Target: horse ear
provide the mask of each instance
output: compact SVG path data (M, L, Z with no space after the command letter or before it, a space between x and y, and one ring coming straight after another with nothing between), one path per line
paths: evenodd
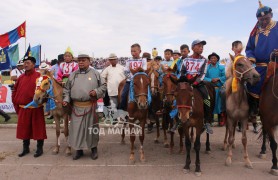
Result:
M233 62L235 58L235 57L229 53L230 58Z

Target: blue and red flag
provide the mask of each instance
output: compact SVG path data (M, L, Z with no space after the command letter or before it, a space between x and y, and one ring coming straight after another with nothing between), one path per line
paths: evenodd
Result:
M23 23L15 29L11 31L4 34L0 35L0 47L4 48L10 45L11 44L15 43L16 41L22 37L26 37L26 21Z

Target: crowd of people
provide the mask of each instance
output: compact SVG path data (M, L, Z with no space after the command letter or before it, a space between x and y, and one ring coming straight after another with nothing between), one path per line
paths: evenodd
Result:
M30 139L37 140L37 150L34 157L40 157L43 153L43 146L46 135L43 105L24 107L25 105L32 101L36 87L36 80L45 69L53 71L54 77L64 87L63 106L67 106L72 103L74 113L69 114L69 118L71 119L69 144L76 152L72 159L76 160L83 156L83 149L91 149L92 152L91 157L94 161L98 156L97 149L99 138L99 134L91 134L84 129L98 128L97 121L97 117L91 112L95 111L97 99L104 98L105 94L110 99L106 104L118 109L127 110L128 96L133 75L131 71L140 68L147 71L147 63L154 60L158 65L157 70L161 76L166 69L175 69L174 74L179 78L186 78L189 83L200 92L203 98L205 115L204 118L204 127L207 133L213 134L211 123L213 120L213 114L217 114L219 126L224 126L226 116L225 107L225 83L226 79L225 70L225 62L220 62L220 58L218 54L213 52L207 57L203 56L203 51L207 43L205 40L194 40L190 45L182 44L179 50L165 49L163 56L159 56L155 47L151 53L145 52L141 55L141 46L136 43L131 46L131 58L119 58L115 53L111 53L107 59L99 58L94 59L87 54L79 54L76 59L71 49L67 48L64 54L59 55L57 60L53 60L49 66L47 63L41 63L40 68L40 73L35 71L35 67L36 59L32 57L26 57L17 63L17 68L11 72L11 78L15 83L14 89L12 95L12 100L18 117L17 138L23 140L23 151L18 155L21 157L29 153ZM274 57L278 57L278 45L276 41L278 37L278 25L272 19L272 8L265 6L261 6L258 10L256 15L258 22L250 35L245 52L248 59L256 66L256 70L261 74L261 80L259 84L255 86L251 86L247 85L250 110L249 114L254 126L254 132L257 133L256 117L258 114L258 101L261 89L267 69L268 64L273 58L269 55L274 52ZM215 107L212 111L211 99L208 94L204 81L210 82L214 86L216 94ZM242 55L243 46L242 42L237 40L232 43L231 47L235 57ZM125 78L126 80L121 96L121 102L118 102L118 86ZM101 73L95 69L102 69Z

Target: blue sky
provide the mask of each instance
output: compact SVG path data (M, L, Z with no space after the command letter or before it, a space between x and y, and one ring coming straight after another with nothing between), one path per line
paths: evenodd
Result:
M153 47L157 47L160 55L163 55L163 50L167 48L178 49L181 44L186 44L190 45L194 39L200 39L208 41L205 47L204 55L206 56L213 52L219 53L222 58L227 57L231 50L231 43L235 40L241 40L246 44L249 34L256 22L255 14L258 7L258 0L189 0L142 0L138 1L124 0L59 0L61 1L51 0L46 1L42 0L33 1L31 0L12 0L8 3L2 4L0 16L1 25L0 28L0 35L16 27L25 20L27 21L27 42L34 46L38 44L42 44L42 55L49 59L56 58L59 53L63 53L68 45L72 48L75 54L83 52L96 55L94 57L107 57L112 51L119 56L130 56L130 45L137 42L142 45L142 51L151 52ZM263 0L262 3L271 7L274 12L274 20L278 19L278 0ZM21 57L24 53L24 39L19 40L20 52Z

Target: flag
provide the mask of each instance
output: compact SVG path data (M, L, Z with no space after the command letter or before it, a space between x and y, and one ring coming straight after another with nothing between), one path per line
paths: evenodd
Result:
M23 59L28 56L31 56L31 48L30 43L25 54L23 58Z
M41 61L41 45L38 45L31 48L31 56L33 56L36 60L36 66L39 66Z
M19 53L18 44L17 44L14 46L9 48L8 50L8 54L10 62L10 64L12 67L12 68L16 67L17 64L19 60Z
M26 22L23 23L19 26L13 30L4 34L0 35L0 47L4 48L10 45L11 44L15 43L16 41L22 37L26 37Z
M10 69L10 62L9 57L7 52L8 48L9 47L5 48L4 48L0 50L0 70L5 70Z

